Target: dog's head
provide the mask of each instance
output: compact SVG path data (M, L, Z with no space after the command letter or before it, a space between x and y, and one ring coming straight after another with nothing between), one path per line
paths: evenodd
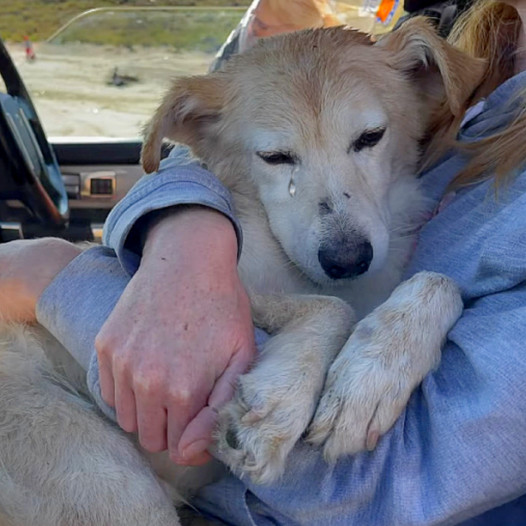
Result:
M383 269L393 232L393 216L405 212L393 190L416 176L420 141L436 104L445 98L453 114L461 112L483 69L483 65L447 45L424 20L414 19L377 43L372 43L366 35L341 28L306 31L264 40L248 52L232 58L221 72L177 80L154 115L143 149L142 160L146 172L157 170L163 137L188 144L231 189L242 192L256 191L265 209L272 232L288 256L312 280L321 284Z

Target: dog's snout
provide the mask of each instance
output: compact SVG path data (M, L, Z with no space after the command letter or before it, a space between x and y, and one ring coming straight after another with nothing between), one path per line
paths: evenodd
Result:
M318 259L325 273L332 279L340 279L356 277L364 273L368 270L373 258L373 249L371 244L367 239L351 245L347 243L340 243L336 245L327 247L322 247L318 252Z

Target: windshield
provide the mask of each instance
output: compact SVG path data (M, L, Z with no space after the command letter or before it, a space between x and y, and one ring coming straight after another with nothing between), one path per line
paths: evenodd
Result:
M123 8L95 9L75 17L45 40L33 42L29 36L21 42L7 42L8 48L31 94L47 133L51 137L68 136L138 137L172 78L179 76L205 73L222 44L245 12L246 8Z
M401 0L313 0L309 10L304 8L306 4L289 0L258 0L242 7L155 7L156 0L101 0L92 3L114 5L82 12L83 0L62 0L58 11L56 2L48 0L33 0L29 3L18 0L3 9L0 27L8 48L29 90L48 136L53 140L66 137L138 138L172 79L179 76L202 74L208 71L212 62L216 68L233 53L240 52L260 38L304 28L346 24L370 32L383 32L392 26L401 12ZM149 6L121 5L143 3ZM213 62L219 51L222 57Z

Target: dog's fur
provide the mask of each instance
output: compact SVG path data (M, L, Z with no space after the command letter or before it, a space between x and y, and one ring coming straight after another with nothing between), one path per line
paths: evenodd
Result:
M446 277L423 272L397 287L412 248L425 205L416 177L422 140L440 101L445 97L453 115L462 112L482 65L448 46L422 20L414 20L376 44L360 33L339 29L308 31L267 40L245 54L232 58L221 72L176 81L152 120L142 155L146 172L157 170L163 137L186 143L230 189L245 238L239 267L244 283L250 288L256 324L272 334L253 369L241 378L236 397L221 413L218 434L219 456L235 471L265 482L281 474L286 456L307 428L312 441L323 445L327 459L375 446L379 436L387 431L403 409L412 390L437 363L445 335L460 314L462 305L457 289ZM0 525L162 525L179 523L167 493L133 442L100 415L86 397L82 377L58 346L31 328L6 328L0 352ZM297 188L294 197L288 192L291 175ZM161 473L173 485L177 473Z

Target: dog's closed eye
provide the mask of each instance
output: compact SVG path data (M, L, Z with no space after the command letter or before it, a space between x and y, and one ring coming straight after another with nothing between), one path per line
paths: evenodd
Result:
M257 152L258 157L259 157L268 164L273 165L279 165L284 164L293 165L297 163L297 159L294 155L289 152L277 151L271 152Z
M365 148L371 148L378 144L384 135L386 128L384 127L380 127L374 129L366 130L352 143L350 149L352 148L354 152L359 152Z

